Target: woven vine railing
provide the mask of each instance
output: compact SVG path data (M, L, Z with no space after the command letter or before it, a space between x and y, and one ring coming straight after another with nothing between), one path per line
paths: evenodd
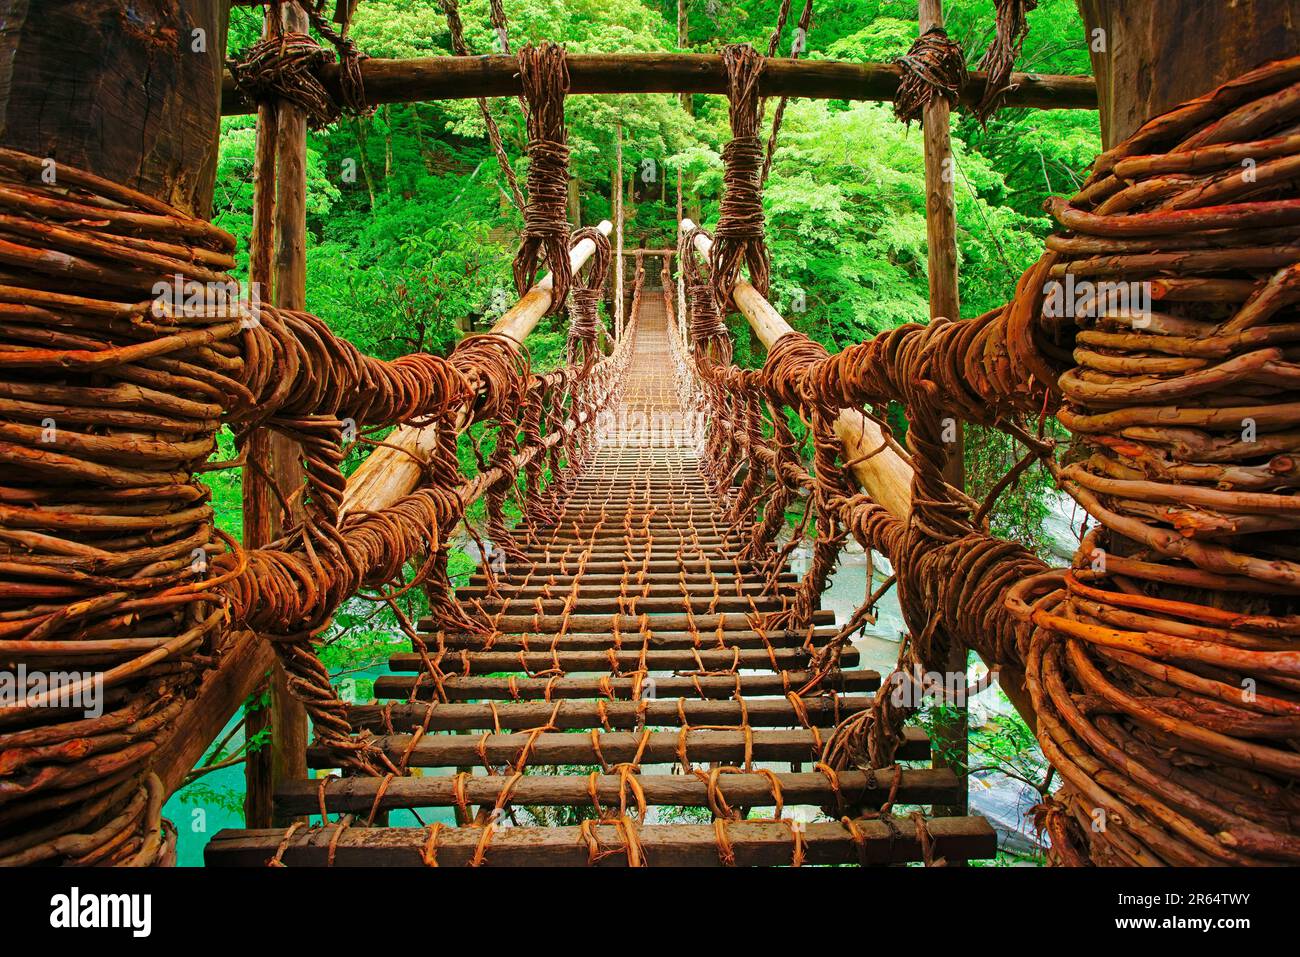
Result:
M943 672L951 643L977 650L990 662L1025 669L1041 746L1062 784L1038 809L1057 861L1074 864L1244 864L1300 861L1296 782L1300 777L1300 557L1292 544L1300 510L1296 474L1300 317L1300 58L1268 64L1154 120L1099 158L1079 195L1049 206L1060 227L1006 306L974 319L903 326L833 356L798 331L777 340L762 371L738 370L715 342L716 318L699 313L699 262L683 261L693 330L678 359L684 390L698 395L716 490L729 505L733 534L772 563L814 524L813 559L796 606L775 615L767 626L801 627L847 535L888 557L910 636L874 707L836 730L822 756L832 766L888 767L909 710L891 692L919 669ZM1072 568L1050 569L1026 548L988 534L989 502L977 503L944 482L945 428L956 419L1002 429L1026 447L1026 457L993 492L995 497L1031 463L1041 461L1090 517ZM898 515L856 489L831 423L840 410L865 407L885 437L871 455L896 455L913 471L912 509ZM869 618L873 594L826 651L823 680L835 675L835 649ZM804 519L787 545L776 543L786 510L799 494L808 495ZM904 445L891 436L883 413L890 402L902 404L909 424ZM805 421L812 449L809 469L793 442L787 412ZM1066 449L1043 437L1049 413L1074 434Z
M271 640L312 720L316 736L346 769L374 773L396 771L350 728L315 648L339 603L366 588L390 603L401 588L424 587L437 617L465 624L449 594L447 556L468 504L485 498L490 537L509 552L512 534L526 534L591 448L598 410L620 384L627 353L538 376L531 373L522 343L496 333L467 337L448 358L418 353L387 362L364 356L313 316L241 301L228 271L234 267L232 236L143 195L64 165L56 188L44 182L39 158L0 150L0 408L0 664L13 674L44 675L56 670L85 678L46 689L25 685L16 706L0 709L0 863L146 864L167 856L169 839L159 824L164 791L149 762L207 673L221 665L224 637L241 628ZM246 551L214 527L209 490L194 477L206 469L222 424L232 426L241 445L253 427L274 429L302 444L304 519L266 548ZM342 519L344 432L399 424L433 426L438 440L420 488L380 512L350 511ZM462 477L456 457L457 434L476 421L498 432L496 450L473 479ZM504 504L511 495L526 501L524 526L512 533L504 524Z

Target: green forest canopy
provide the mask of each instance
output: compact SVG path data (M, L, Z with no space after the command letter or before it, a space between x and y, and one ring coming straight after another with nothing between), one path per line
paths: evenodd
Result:
M506 193L474 100L382 106L369 118L348 118L308 138L308 307L365 351L388 359L418 349L447 352L466 328L483 328L514 301L508 272L520 219ZM928 314L922 134L894 119L889 104L804 101L789 104L765 197L775 302L795 327L836 349ZM1101 143L1095 112L1003 110L984 127L966 113L955 114L953 128L962 313L975 316L1009 299L1020 273L1037 257L1050 224L1041 207L1047 195L1074 192ZM687 215L707 225L716 222L721 185L720 148L729 135L723 97L696 95L687 106L671 95L572 96L566 105L577 218L589 225L610 215L617 123L622 125L627 193L625 244L661 248L675 240L677 174L681 171ZM560 41L575 53L677 50L676 0L512 0L507 4L512 48L541 39ZM805 57L887 62L905 53L918 33L915 0L820 0ZM450 54L446 20L438 0L364 0L351 32L362 51L378 58ZM1049 73L1088 73L1086 35L1073 0L1043 0L1033 13L1019 68ZM216 222L236 235L246 258L251 221L255 117L224 120L215 204ZM748 41L765 50L779 7L778 0L688 0L689 42L694 51L715 51L728 42ZM950 0L945 5L949 31L975 63L993 33L992 0ZM994 517L1000 531L1033 541L1043 477L1026 483ZM524 122L516 99L491 103L519 178L526 174ZM464 0L461 11L471 51L494 51L487 0ZM528 341L536 368L560 361L563 319L551 318ZM223 526L238 533L238 474L230 471L212 479ZM230 40L232 56L253 43L261 31L261 9L234 8ZM759 364L743 323L733 317L738 362ZM1011 449L982 450L979 464L1004 470ZM793 30L788 27L781 51L787 54Z

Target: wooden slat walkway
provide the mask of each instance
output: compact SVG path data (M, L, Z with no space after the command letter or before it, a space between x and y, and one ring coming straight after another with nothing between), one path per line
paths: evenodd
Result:
M285 815L317 814L322 803L349 826L223 831L207 847L208 864L262 864L274 856L283 864L689 865L880 864L922 860L926 842L935 856L958 860L993 856L995 833L981 817L941 818L922 824L908 815L872 816L893 794L895 805L953 804L960 784L951 771L927 767L835 772L816 764L827 729L868 705L880 679L846 650L842 674L826 683L835 690L799 698L791 693L808 681L810 654L835 633L831 612L819 612L812 629L798 634L757 628L752 613L778 610L791 600L796 579L787 569L775 594L763 596L754 568L739 561L719 504L711 498L675 387L662 296L643 296L635 353L616 424L564 502L556 522L524 548L533 566L507 567L494 598L481 572L456 597L488 633L438 635L422 622L443 677L436 681L418 654L395 655L374 690L382 702L352 707L349 718L357 732L369 732L392 761L418 776L290 781L276 797ZM411 808L427 821L452 809L460 826L386 827L390 812ZM910 729L898 757L929 764L929 742L919 729ZM825 808L830 818L807 824L790 814L795 807ZM545 809L568 809L565 826L544 826ZM308 762L328 767L329 756L312 749Z

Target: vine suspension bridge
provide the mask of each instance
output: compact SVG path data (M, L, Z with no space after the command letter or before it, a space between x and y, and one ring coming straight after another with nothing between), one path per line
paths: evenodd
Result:
M208 222L196 155L197 133L94 158L69 141L54 166L12 102L0 163L0 661L7 670L84 673L72 690L103 686L102 713L80 713L47 688L0 710L0 864L151 865L174 860L176 836L162 805L269 668L274 747L244 828L218 832L205 849L209 865L750 865L960 863L996 854L993 828L967 810L961 714L929 737L916 726L916 673L965 673L969 651L992 667L1053 768L1034 816L1061 865L1272 864L1300 862L1300 553L1296 553L1300 436L1300 58L1265 35L1177 78L1199 87L1116 110L1121 82L1101 86L1109 143L1076 195L1049 202L1057 228L1004 307L958 319L948 110L1096 105L1092 81L1012 73L1031 2L998 2L998 34L976 73L944 31L938 2L921 3L923 35L898 64L860 65L775 57L792 6L785 2L768 51L733 44L716 56L580 57L548 42L510 52L501 4L491 4L504 55L470 59L454 1L444 3L456 56L408 62L365 59L347 33L351 7L285 0L268 4L265 36L224 73L219 57L184 61L196 74L156 79L192 132L225 112L259 112L249 278L272 294L260 305L228 295L237 241ZM476 98L524 227L513 269L519 300L488 332L466 335L448 355L367 356L305 309L305 130L384 103L433 96ZM933 314L834 353L788 324L772 304L762 194L788 96L893 99L900 119L924 121ZM712 234L679 214L676 249L636 255L630 302L623 308L623 210L594 228L569 224L565 100L571 93L682 91L724 93L730 106L722 201ZM1058 569L988 529L992 502L1033 465L1047 470L1088 516L1073 563ZM848 541L887 558L908 632L892 674L864 669L853 645L884 589L839 623L820 601ZM363 598L385 605L410 641L366 705L342 701L320 656L320 641L343 602ZM1004 431L1024 457L982 502L962 487L959 423ZM215 529L204 471L242 466L246 522L241 542ZM484 99L516 94L527 121L528 180L518 183ZM528 334L561 309L569 315L566 360L552 372L530 367ZM1074 281L1144 287L1149 309L1097 298L1062 312L1052 290ZM727 315L740 313L768 354L759 370L734 364ZM172 37L200 19L223 32L226 4L194 1L170 12ZM453 587L447 559L468 538L485 559L465 587ZM219 292L195 301L158 298L160 278ZM211 462L220 428L234 430L239 460ZM431 613L410 622L397 599L420 588ZM358 436L373 449L345 480L345 445ZM456 451L466 432L471 439L478 468L464 475ZM799 576L791 557L808 540L812 558ZM419 826L390 826L394 811L412 812Z

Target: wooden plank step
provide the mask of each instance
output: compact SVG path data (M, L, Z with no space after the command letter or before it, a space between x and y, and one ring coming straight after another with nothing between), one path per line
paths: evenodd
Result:
M601 762L591 735L565 732L511 733L475 735L449 734L424 735L412 747L410 735L383 735L373 740L396 765L405 758L409 767L483 767L484 760L494 767L513 765L526 753L528 766L559 765L596 765ZM677 764L680 731L597 732L600 754L609 765L632 761L641 750L640 765ZM750 731L753 761L817 761L825 735L803 729ZM746 759L746 735L739 730L688 730L686 736L686 758L694 764L716 762L739 764ZM312 746L307 749L308 767L331 768L337 765L327 748ZM913 750L905 753L906 739L896 756L900 760L922 760L929 757L928 738L922 755Z
M801 648L785 648L740 650L694 649L684 650L616 651L611 647L607 652L566 650L522 652L472 651L465 649L444 654L439 665L444 673L480 675L520 672L534 675L558 669L568 674L650 671L700 671L712 673L742 670L759 670L788 671L807 666L812 654ZM394 672L421 672L425 667L422 657L413 653L398 653L389 658L389 669ZM851 668L859 663L859 653L847 646L840 655L841 666Z
M585 529L621 530L629 526L634 529L698 528L701 532L710 527L724 530L730 527L726 506L700 505L698 498L682 492L677 496L650 500L639 498L625 491L611 493L610 499L600 498L586 501L565 500L562 511L554 512L556 521L544 527L573 532L575 527Z
M736 866L782 866L793 862L797 836L805 864L900 864L923 859L921 826L911 817L891 816L891 821L865 817L854 822L856 833L840 822L803 824L797 835L788 822L730 821L723 825L732 860ZM625 831L613 823L588 827L597 844L595 856L581 827L502 827L485 836L481 827L439 828L433 850L438 866L466 866L476 861L489 866L627 866ZM326 866L333 845L335 866L419 866L426 864L430 843L430 828L344 828L332 824L313 829L301 828L290 835L280 862L287 866ZM635 830L641 859L647 866L724 866L714 825L672 825L646 825ZM951 861L990 858L996 854L996 832L981 816L927 819L926 823L934 855ZM265 866L286 837L286 828L221 830L204 849L206 866Z
M707 565L699 559L684 564L675 557L644 559L643 553L630 562L620 558L590 559L583 568L583 575L597 575L621 577L626 574L634 581L639 574L653 575L667 573L674 581L680 573L699 576L716 575L719 579L736 574L738 568L742 576L762 571L758 563L729 558L724 561L713 561ZM506 574L497 578L507 581L534 580L553 574L560 580L569 579L578 571L580 552L566 556L562 564L560 554L553 554L549 560L539 555L532 556L531 566L520 563L507 563Z
M696 525L723 522L727 514L725 510L708 500L693 496L655 501L642 499L630 492L612 493L612 498L581 501L567 498L562 504L562 510L555 513L559 519L557 526L571 528L575 522L622 526L629 516L633 524L644 524L648 518L652 524L671 518L683 522L692 522Z
M734 700L709 700L678 698L644 698L639 702L571 699L554 702L456 703L357 705L348 708L348 719L354 731L368 730L375 733L410 732L421 726L430 732L456 730L491 730L497 727L513 731L526 730L550 724L560 730L599 728L635 729L642 726L661 727L680 726L683 714L690 725L739 725L744 716L751 727L799 727L805 719L814 726L828 727L870 706L872 700L868 695L843 696L835 700L825 696L802 698L802 716L787 698L756 698L741 703Z
M689 559L693 562L701 562L706 558L711 562L730 562L738 555L740 544L726 546L705 544L701 545L663 542L649 542L649 549L644 541L635 542L630 546L620 542L612 541L608 544L597 543L593 546L571 542L560 542L533 549L534 560L553 561L564 555L572 560L585 554L589 556L589 560L616 561L625 560L637 564L647 560L670 560Z
M901 769L896 767L873 772L843 771L834 776L839 799L828 775L818 772L773 774L784 806L877 809L887 801L897 777L896 803L925 805L955 803L962 784L948 768ZM461 804L495 806L511 776L503 775L469 774L460 781L463 793L457 794L457 780L451 775L394 778L386 783L381 778L355 777L329 780L323 785L328 813L385 811L404 808L449 807ZM525 775L509 787L508 804L515 806L592 807L590 777L583 775L559 776ZM649 806L711 807L708 782L695 775L641 774L636 779ZM716 784L717 794L732 809L776 806L771 778L757 773L719 774ZM287 816L319 814L321 780L286 781L275 793L276 809ZM633 807L637 799L618 775L599 775L595 781L596 796L602 808L617 807L624 796Z
M442 692L448 700L519 700L589 698L631 699L637 686L644 690L645 682L631 677L617 678L611 677L495 678L448 676L442 681ZM749 674L703 677L654 676L657 697L698 697L708 699L730 698L738 692L743 696L782 695L802 687L814 677L810 671L797 671L784 674ZM406 700L414 693L418 701L431 701L435 690L428 675L394 675L380 675L374 682L374 693L377 698ZM842 692L869 692L880 688L880 674L874 670L854 669L826 678L822 687Z
M646 541L661 544L691 543L696 544L719 544L728 538L740 540L742 535L725 536L709 530L697 528L673 527L665 525L640 528L625 529L620 525L576 529L571 526L557 527L545 538L539 536L539 541L560 544L569 542L594 543L600 545L615 544L622 546L629 540L633 547L644 547Z
M622 615L574 614L566 620L561 615L503 615L492 623L502 633L530 633L547 634L564 630L570 633L611 632L617 619L618 630L630 637L640 632L643 618L649 631L686 631L692 625L703 634L716 632L720 624L723 630L752 630L746 615L738 613L714 614L695 614L693 623L683 614ZM828 625L834 623L834 611L829 609L814 611L812 618L812 625ZM431 618L422 618L419 626L422 631L437 630Z
M598 525L605 528L615 527L622 528L626 524L643 528L648 524L652 527L670 522L699 527L713 525L728 526L725 511L708 502L702 504L697 501L667 502L662 503L630 501L625 498L609 502L582 504L566 501L561 510L555 513L557 521L551 524L556 528L572 529L575 524L584 529Z
M671 483L665 480L658 480L656 486L647 493L645 486L634 486L624 482L602 484L590 487L585 485L565 496L565 505L571 508L593 506L598 509L602 506L626 508L651 507L695 506L702 502L712 501L707 489L700 484Z
M580 596L587 598L616 598L623 593L654 598L670 597L679 598L684 595L713 597L715 585L709 580L687 581L684 585L674 578L652 579L644 583L631 581L621 582L617 579L607 582L595 582L584 576L579 586ZM499 584L498 589L503 595L518 599L531 599L540 596L549 587L550 597L566 598L572 589L572 581L566 585L557 582L548 586L545 582L536 581L521 585ZM743 594L758 596L764 587L764 582L741 579L728 582L717 582L717 592L724 596ZM485 577L476 576L482 583L459 588L455 592L457 599L485 599L488 595ZM792 585L795 576L784 576Z
M504 592L513 587L540 587L550 583L553 589L570 589L576 578L584 585L618 588L624 582L630 591L647 583L665 586L679 583L683 576L689 584L711 585L716 579L720 591L734 591L738 583L761 583L760 570L743 563L737 568L731 560L706 566L702 563L681 564L672 561L672 568L645 568L639 560L633 563L615 562L589 563L579 575L579 562L575 556L566 558L562 569L558 558L553 561L530 567L522 563L508 563L504 573L496 575L498 589ZM465 588L486 587L487 574L476 570ZM797 577L790 572L783 572L778 581L788 586L797 582Z
M728 595L710 596L642 597L636 594L624 597L620 608L620 598L605 596L588 596L582 590L570 606L570 614L612 614L620 610L627 615L649 614L660 615L675 612L685 612L686 603L696 615L719 613L742 613L753 610L764 612L778 611L788 606L794 596L744 596ZM486 614L495 615L504 610L516 616L538 613L537 603L541 603L540 613L547 616L557 616L563 613L570 598L563 595L544 598L538 596L527 598L513 596L507 591L502 599L476 599ZM474 615L483 621L482 612Z
M571 651L601 651L614 646L614 636L610 633L603 634L497 635L493 638L490 649L485 648L485 638L481 635L460 634L442 636L441 646L454 650L475 649L509 652L528 651L549 651L552 646ZM754 648L777 647L803 647L808 640L806 633L783 631L769 632L766 637L755 631L725 631L724 647ZM717 648L717 633L694 636L687 632L655 632L645 644L652 650L666 650L696 648ZM814 645L821 645L838 633L836 628L818 628L813 630L811 638ZM632 635L620 635L621 648L639 650L643 642L639 633Z

